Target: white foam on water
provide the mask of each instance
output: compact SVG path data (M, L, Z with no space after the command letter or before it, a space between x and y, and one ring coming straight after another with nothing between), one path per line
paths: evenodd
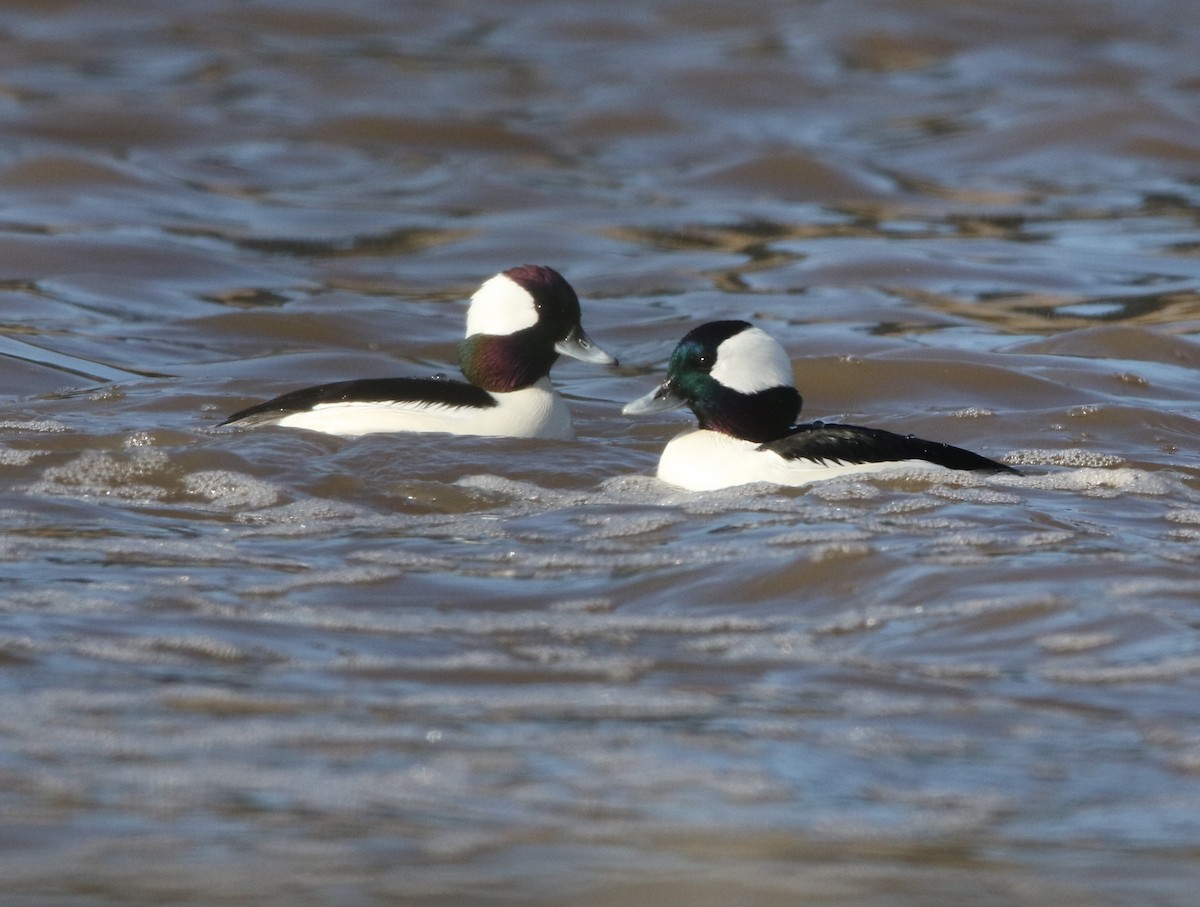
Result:
M826 563L844 560L854 560L868 557L878 550L875 546L864 544L842 543L821 544L807 551L807 558L810 563Z
M0 447L0 466L7 466L14 467L27 465L36 458L46 455L45 451L15 449L7 447Z
M1073 530L1048 528L1012 535L1001 535L1003 542L1021 548L1046 548L1059 550L1079 537L1079 533Z
M870 523L877 531L887 527L910 530L914 532L934 532L942 534L953 532L968 532L978 528L978 523L956 517L933 515L935 516L885 516L874 520Z
M1023 500L1020 496L1002 491L993 487L960 485L939 485L932 485L928 490L929 495L954 501L987 504L1018 504Z
M544 512L547 507L562 509L583 505L603 504L642 505L677 508L690 514L710 514L742 509L795 509L794 496L781 497L777 486L767 484L749 485L704 492L682 490L649 476L638 475L613 477L602 481L596 488L585 491L549 489L531 482L515 480L490 474L464 476L455 483L461 487L503 495L515 504L523 504L532 511Z
M240 512L248 508L259 509L270 506L278 500L279 492L273 484L245 474L229 470L218 469L194 472L184 477L183 486L186 493L202 499L216 510Z
M40 611L57 615L84 616L104 616L128 614L131 597L138 591L125 584L113 584L106 586L96 583L88 584L86 592L64 584L45 584L39 587L15 590L5 595L0 602L0 612L17 613Z
M130 449L140 447L153 446L156 442L153 433L147 430L134 432L123 441L123 447Z
M245 527L241 531L246 537L302 537L367 530L377 532L398 531L408 535L414 525L433 525L437 517L423 517L418 520L409 519L403 514L387 514L344 501L319 498L303 498L299 500L251 511L237 511L235 521Z
M456 481L456 485L465 488L499 494L507 497L544 503L552 503L562 507L568 503L577 503L586 499L584 494L548 489L531 482L512 479L492 474L476 474L462 477Z
M41 433L63 433L71 431L70 427L60 422L50 419L42 419L40 420L0 420L0 430L6 430L25 431Z
M943 506L942 502L934 500L922 495L905 495L891 501L885 502L874 510L878 515L902 515L926 512L938 509Z
M880 497L882 493L880 489L869 481L858 478L846 478L842 479L831 479L813 483L810 487L810 493L813 497L823 501L863 501L876 499ZM891 478L897 478L902 474L898 472L893 474Z
M146 447L120 454L98 451L87 451L68 463L47 468L40 479L31 486L30 491L35 494L92 498L112 498L129 501L159 501L165 496L168 477L164 474L170 467L168 456L163 450Z
M1175 476L1165 472L1152 472L1129 467L1110 468L1090 467L1080 467L1023 478L1022 482L1029 488L1057 491L1072 491L1099 497L1115 497L1123 493L1151 496L1161 496L1173 494L1181 488L1181 484Z
M1189 528L1177 530L1168 533L1163 537L1170 540L1183 543L1189 543L1200 542L1200 529L1193 529ZM1190 556L1177 552L1164 551L1163 556L1171 559L1180 560L1184 560L1191 562L1196 559L1194 555Z
M1072 448L1064 449L1023 449L1010 452L1005 457L1006 463L1015 467L1026 465L1044 465L1074 467L1091 467L1100 468L1121 466L1126 462L1124 458L1113 454Z
M644 535L673 527L685 522L687 518L680 514L668 511L633 514L616 513L584 514L577 518L577 522L587 530L581 538L585 540L616 539Z

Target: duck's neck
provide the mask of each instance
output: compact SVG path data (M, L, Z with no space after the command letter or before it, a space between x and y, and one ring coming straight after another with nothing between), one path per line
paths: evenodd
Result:
M762 443L785 436L798 420L802 402L800 394L793 387L779 386L750 394L742 393L721 387L709 395L705 404L697 400L692 407L702 428L723 433L737 438Z
M510 392L525 388L547 376L558 355L550 342L537 342L537 338L528 335L537 328L531 328L506 335L475 334L463 341L459 348L459 364L464 375L472 384L494 393Z

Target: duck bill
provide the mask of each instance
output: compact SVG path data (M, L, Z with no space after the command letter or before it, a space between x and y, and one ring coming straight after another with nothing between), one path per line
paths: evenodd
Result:
M686 400L676 392L669 382L665 382L649 393L625 405L621 412L626 415L643 415L667 411L686 405Z
M555 350L559 353L582 361L605 365L618 365L618 360L605 351L588 336L581 326L576 325L563 340L556 343Z

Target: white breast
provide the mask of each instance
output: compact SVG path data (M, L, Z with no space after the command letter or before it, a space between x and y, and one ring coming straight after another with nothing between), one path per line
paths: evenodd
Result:
M925 461L915 460L859 464L823 464L802 460L786 460L773 452L758 450L759 444L708 430L690 430L677 436L668 443L660 459L657 474L661 480L688 490L712 490L757 482L766 482L787 486L798 486L843 475L859 473L876 473L897 469L919 469L943 470L939 466Z
M564 401L553 390L547 377L531 386L514 392L493 394L498 405L488 408L457 407L409 402L353 402L322 404L308 411L290 414L276 421L279 426L307 429L347 437L384 432L446 432L451 434L568 439L573 438L570 414Z

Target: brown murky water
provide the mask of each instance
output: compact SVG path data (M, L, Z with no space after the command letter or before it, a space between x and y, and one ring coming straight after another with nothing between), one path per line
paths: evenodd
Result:
M1191 0L1080 2L894 0L782 3L95 3L39 0L0 7L0 379L0 873L5 904L446 904L1063 905L1194 905L1200 841L1200 343L1200 12ZM791 352L808 414L916 432L1022 465L1024 478L841 480L792 491L673 492L650 478L657 453L685 417L628 422L618 408L651 387L675 341L696 322L753 317ZM214 431L225 414L285 389L336 378L440 372L452 366L469 292L490 273L527 260L557 266L581 291L589 332L624 361L616 371L564 360L554 373L577 415L578 442Z

